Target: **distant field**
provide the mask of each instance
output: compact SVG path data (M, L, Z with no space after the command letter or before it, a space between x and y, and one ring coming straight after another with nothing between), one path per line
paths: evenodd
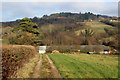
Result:
M116 30L117 28L111 26L97 21L93 21L91 22L87 22L86 25L90 26L92 28L96 31L101 33L105 33L104 27L105 28L107 28L111 30Z
M53 61L57 67L60 73L63 78L117 78L118 76L118 56L112 55L108 56L110 55L97 55L93 54L95 55L83 54L49 54L49 56Z

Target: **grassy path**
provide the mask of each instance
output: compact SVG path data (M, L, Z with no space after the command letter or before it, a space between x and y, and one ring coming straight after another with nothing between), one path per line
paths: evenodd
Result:
M39 74L41 70L42 60L42 55L40 55L40 58L37 64L34 69L34 71L32 77L33 78L39 78L40 76L40 74Z
M50 59L48 55L44 54L39 54L37 55L27 63L25 63L25 66L17 71L17 73L15 77L16 78L61 78L61 76L58 71L56 67L53 63L51 59ZM14 79L14 76L13 77Z
M50 60L49 56L45 54L41 54L40 57L40 59L37 63L34 69L33 68L33 73L31 74L31 78L61 78L61 77L58 71L52 61L53 60Z
M18 70L16 75L14 76L11 77L13 78L30 78L32 73L33 73L33 69L36 65L37 62L39 62L40 57L41 56L37 54L34 58L30 59L30 61L26 63L25 63L24 67Z
M53 76L53 78L62 78L58 71L56 67L52 61L49 57L50 56L46 55L47 58L49 63L50 63L51 69Z

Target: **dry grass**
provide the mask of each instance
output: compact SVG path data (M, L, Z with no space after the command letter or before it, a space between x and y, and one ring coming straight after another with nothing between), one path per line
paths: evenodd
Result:
M2 45L2 68L3 78L8 78L6 77L14 76L14 75L17 70L18 69L22 68L25 62L28 62L30 58L34 57L37 53L36 49L32 46L26 45Z
M39 56L40 57L38 53L34 58L30 59L30 61L29 62L25 64L23 68L17 70L17 72L15 76L17 77L15 78L30 78L31 77L30 74L33 73L33 70L39 60ZM14 76L13 75L13 77L14 77Z

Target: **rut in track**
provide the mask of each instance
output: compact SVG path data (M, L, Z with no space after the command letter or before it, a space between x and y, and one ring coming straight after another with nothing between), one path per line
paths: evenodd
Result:
M34 78L39 78L40 76L40 70L41 72L40 68L41 70L42 60L42 55L40 55L40 59L35 67L34 71L31 77Z
M62 78L60 74L55 66L52 61L49 57L50 56L46 55L47 58L49 63L50 63L51 69L52 75L53 73L53 78Z
M62 78L58 71L56 67L52 61L49 57L48 55L42 54L44 55L40 55L40 60L39 60L34 68L32 75L29 77L34 78Z

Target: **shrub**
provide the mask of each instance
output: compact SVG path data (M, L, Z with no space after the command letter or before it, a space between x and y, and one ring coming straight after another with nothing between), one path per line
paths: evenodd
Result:
M26 32L21 32L23 33L19 33L16 37L10 37L9 40L10 44L24 45L35 45L36 41L35 43L36 39L36 38L34 34Z
M70 52L70 49L65 49L67 50L62 50L59 52L63 53L67 53Z
M89 52L89 50L80 50L81 53L85 53Z
M36 49L32 46L22 45L3 45L2 48L2 74L3 78L7 78L11 76L15 76L14 75L17 69L21 68L27 60L28 62L30 58L34 57L37 53Z

